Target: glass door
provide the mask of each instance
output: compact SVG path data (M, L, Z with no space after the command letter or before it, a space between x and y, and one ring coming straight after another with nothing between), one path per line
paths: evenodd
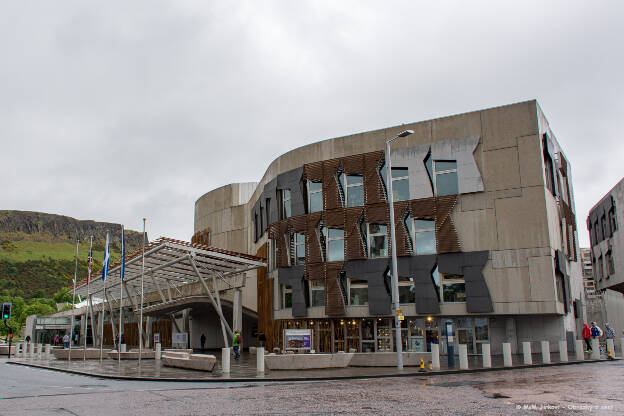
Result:
M392 352L392 333L390 321L389 319L383 319L381 318L377 320L377 352Z
M409 340L408 351L419 352L425 352L425 346L424 337L425 333L424 328L424 323L423 319L410 319L408 324L409 328Z
M375 320L371 319L365 319L361 321L361 352L375 352Z
M334 352L342 351L347 352L345 348L345 323L343 319L339 321L334 321Z
M360 352L360 331L359 322L356 320L346 321L347 348L347 352Z

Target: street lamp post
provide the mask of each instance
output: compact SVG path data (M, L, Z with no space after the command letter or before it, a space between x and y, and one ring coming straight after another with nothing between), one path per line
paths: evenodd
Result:
M405 130L394 137L386 141L385 162L386 166L386 178L388 189L388 195L390 215L391 248L392 268L392 287L393 309L395 321L396 338L395 339L397 350L397 369L403 370L402 344L401 327L401 322L398 315L399 305L398 273L395 230L394 205L392 178L392 170L390 154L390 143L400 137L405 137L414 133L412 130Z

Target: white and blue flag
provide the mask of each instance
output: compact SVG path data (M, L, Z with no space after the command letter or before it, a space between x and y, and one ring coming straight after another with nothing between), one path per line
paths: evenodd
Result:
M102 281L106 281L105 280L108 274L110 257L109 242L109 233L107 233L106 241L105 254L102 269Z
M121 247L122 262L121 265L121 280L123 280L125 275L125 233L123 225L122 226Z

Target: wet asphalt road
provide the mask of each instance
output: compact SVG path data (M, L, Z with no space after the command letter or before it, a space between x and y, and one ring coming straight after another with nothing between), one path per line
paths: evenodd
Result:
M624 361L584 364L556 367L425 377L388 378L364 380L263 383L182 383L107 380L24 367L7 365L0 361L0 415L189 415L272 414L410 414L624 414Z

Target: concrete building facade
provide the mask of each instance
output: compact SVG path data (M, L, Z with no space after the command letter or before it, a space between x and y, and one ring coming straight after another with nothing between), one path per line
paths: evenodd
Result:
M273 161L258 184L232 184L207 193L195 205L195 239L224 248L268 258L268 268L259 270L247 283L244 306L258 313L257 329L266 335L268 348L284 346L283 331L288 328L311 329L313 350L324 351L394 351L394 312L391 307L389 210L384 148L385 141L408 129L415 133L395 141L391 153L396 225L400 307L405 319L401 329L404 351L428 351L432 342L446 350L445 322L453 321L459 343L466 344L470 353L479 353L481 343L490 342L494 353L501 353L501 342L510 342L515 353L522 341L534 341L534 349L539 352L539 341L548 340L552 351L558 351L558 341L568 339L570 348L584 318L583 283L577 235L571 167L536 100L388 128L318 142L292 150Z
M603 324L609 321L619 336L624 329L624 234L620 228L620 221L624 216L624 178L610 190L590 211L586 221L590 237L591 247L589 251L590 259L593 266L593 276L597 291L597 295L591 319Z

